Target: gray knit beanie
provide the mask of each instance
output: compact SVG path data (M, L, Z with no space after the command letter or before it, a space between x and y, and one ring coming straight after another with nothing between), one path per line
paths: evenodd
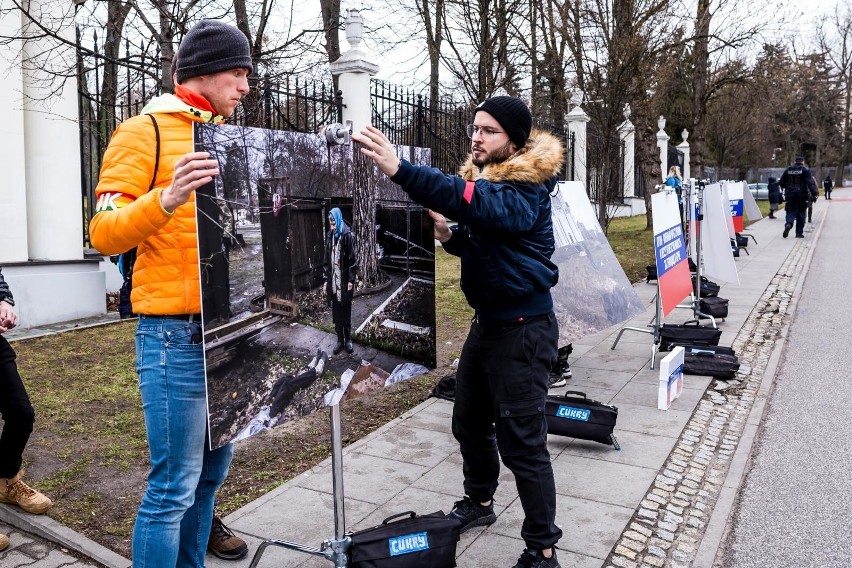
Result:
M475 112L484 111L491 115L504 129L511 140L518 149L523 148L529 137L532 125L532 116L526 104L518 98L509 96L496 96L485 100L477 106Z
M178 84L190 78L233 69L246 68L250 73L253 69L248 38L237 28L219 21L207 19L200 22L192 27L184 37L177 51L176 75Z

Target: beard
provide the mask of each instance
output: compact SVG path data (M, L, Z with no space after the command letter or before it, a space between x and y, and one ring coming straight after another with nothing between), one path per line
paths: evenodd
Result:
M505 145L496 149L479 159L475 158L472 159L472 163L477 167L481 169L490 164L494 164L502 162L508 159L513 154L511 141L507 141Z

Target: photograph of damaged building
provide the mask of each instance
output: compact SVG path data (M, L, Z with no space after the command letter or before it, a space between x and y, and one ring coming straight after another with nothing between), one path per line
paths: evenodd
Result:
M325 135L223 125L195 125L195 151L206 151L219 162L220 175L196 194L205 352L211 447L218 447L322 408L326 393L348 383L350 394L396 382L435 367L434 242L429 214L362 157L351 144L329 144ZM323 283L329 215L336 207L353 235L357 272L351 305L351 353L344 349L333 355L338 338ZM416 164L429 164L429 149L399 147L398 154Z

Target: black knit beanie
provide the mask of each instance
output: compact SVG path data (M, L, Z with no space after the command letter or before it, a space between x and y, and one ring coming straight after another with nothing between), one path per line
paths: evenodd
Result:
M184 37L178 48L176 74L178 84L191 78L233 69L246 68L250 73L253 69L248 38L237 28L219 21L207 19L200 22L191 28Z
M485 100L477 106L475 112L484 111L494 117L507 133L510 139L518 149L523 148L529 137L532 125L532 116L526 104L518 98L509 96L496 96Z

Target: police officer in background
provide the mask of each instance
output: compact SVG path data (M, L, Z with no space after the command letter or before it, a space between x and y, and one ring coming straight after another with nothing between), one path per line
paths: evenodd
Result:
M810 170L804 164L803 156L796 156L795 163L784 171L780 179L780 185L784 189L786 205L786 220L782 237L787 238L795 223L797 238L805 238L803 234L810 197L814 202L818 196L817 188Z

